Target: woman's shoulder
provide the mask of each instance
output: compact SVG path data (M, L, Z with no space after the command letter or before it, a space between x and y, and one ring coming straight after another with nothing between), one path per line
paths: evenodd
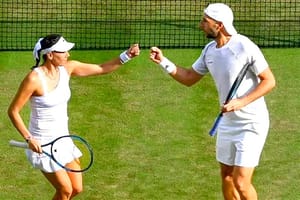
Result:
M41 82L38 73L37 74L36 70L31 70L24 78L22 82L21 81L20 89L25 92L25 91L28 92L34 93L38 89L41 84Z
M63 66L66 70L68 73L68 74L72 74L72 72L75 68L81 64L81 62L76 60L68 60L66 64Z
M38 69L34 69L32 70L25 76L24 81L28 82L29 83L35 83L40 80L39 78Z

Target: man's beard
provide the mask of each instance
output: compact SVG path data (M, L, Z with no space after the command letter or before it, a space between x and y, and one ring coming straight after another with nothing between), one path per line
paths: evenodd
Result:
M216 39L218 35L219 34L213 31L210 31L210 32L206 34L206 37L209 39Z
M213 33L209 33L205 36L209 39L216 39L217 38L217 34Z
M216 36L209 34L206 36L208 39L216 39Z

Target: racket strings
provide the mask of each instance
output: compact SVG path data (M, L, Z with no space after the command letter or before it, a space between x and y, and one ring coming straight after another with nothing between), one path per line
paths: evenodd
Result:
M63 137L56 141L52 144L51 153L54 159L70 171L84 171L88 169L91 165L93 161L93 154L90 146L83 140L79 138L75 137ZM67 164L72 162L73 161L78 164ZM80 169L78 165L79 165L80 163Z

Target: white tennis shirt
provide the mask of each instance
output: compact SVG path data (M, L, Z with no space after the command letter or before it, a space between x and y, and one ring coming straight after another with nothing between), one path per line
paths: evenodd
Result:
M220 48L217 48L215 41L208 43L203 50L200 56L194 63L192 66L197 73L204 75L210 73L215 83L218 92L220 105L223 105L229 91L239 72L247 62L253 61L254 63L249 69L238 90L234 98L237 98L246 95L258 85L260 81L257 75L268 68L268 64L261 51L251 40L244 36L239 34L236 34L231 37L227 44ZM231 112L224 115L225 121L227 117L229 120L258 119L261 117L265 118L268 113L263 96L238 111Z
M33 69L38 73L41 80L44 92L44 96L34 96L30 98L31 106L31 113L30 117L29 130L32 135L37 139L50 140L57 137L62 135L66 135L69 133L68 128L68 124L67 103L70 98L71 94L69 86L69 75L64 67L60 66L59 68L59 80L57 85L55 89L47 93L47 87L45 77L42 71L38 68Z

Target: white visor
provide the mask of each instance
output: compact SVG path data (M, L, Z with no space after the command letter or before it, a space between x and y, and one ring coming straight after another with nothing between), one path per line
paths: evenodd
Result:
M62 37L57 41L58 42L49 48L41 50L41 55L43 55L49 53L53 51L62 52L66 52L73 48L75 44L73 43L68 42Z

